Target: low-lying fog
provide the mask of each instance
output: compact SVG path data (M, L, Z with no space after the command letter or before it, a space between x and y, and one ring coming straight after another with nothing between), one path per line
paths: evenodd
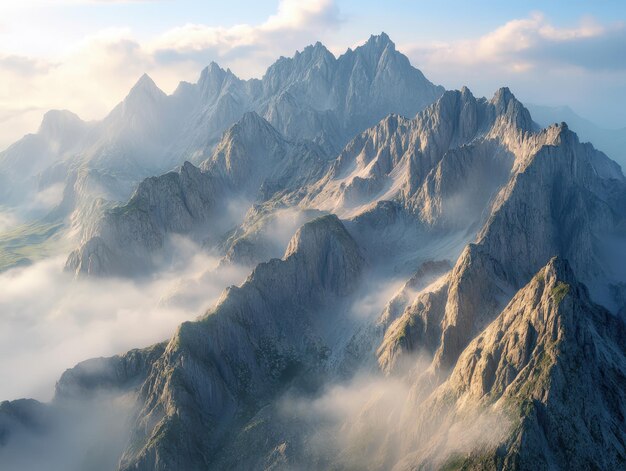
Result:
M63 371L88 358L122 353L132 348L146 346L167 339L181 322L198 316L215 302L225 287L242 282L250 270L232 266L217 268L218 260L197 249L182 266L160 274L149 280L138 281L125 279L74 279L71 274L62 272L66 256L50 258L27 267L15 268L0 274L0 378L0 401L24 397L47 400L52 396L55 382Z

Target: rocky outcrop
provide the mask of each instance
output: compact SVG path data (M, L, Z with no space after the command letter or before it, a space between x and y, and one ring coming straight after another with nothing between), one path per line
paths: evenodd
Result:
M161 356L165 349L165 342L143 349L134 349L124 354L106 358L98 358L90 359L80 363L64 372L56 385L54 402L66 402L75 399L85 399L104 391L108 393L118 393L128 391L138 387L144 382L149 373L153 363Z
M9 443L14 436L25 432L43 434L48 430L53 419L53 414L48 405L32 399L21 399L12 401L4 401L0 403L0 450Z
M253 267L257 264L270 259L279 257L284 253L291 238L302 225L325 214L321 211L301 209L287 206L281 203L272 204L272 201L264 205L253 205L246 215L243 223L226 241L224 247L226 253L222 261L223 264L235 264Z
M324 370L334 332L331 325L343 322L340 309L329 309L355 289L364 263L356 245L336 216L325 216L304 225L293 238L283 259L260 264L240 288L229 288L216 307L197 322L184 323L169 343L164 354L155 364L141 392L142 409L135 427L134 437L122 460L121 469L205 469L229 432L301 374Z
M468 200L474 212L485 207L492 193L504 184L516 158L518 141L535 129L528 112L507 89L500 89L490 101L475 98L468 89L448 91L442 97L411 120L397 116L390 116L353 139L341 153L325 177L313 187L305 200L306 204L347 215L351 215L376 201L396 199L417 212L429 223L434 223L438 212L445 212L449 223L462 212L459 208L464 199ZM484 172L486 166L496 170L488 177ZM467 182L465 187L458 189L455 182ZM475 194L463 195L464 189ZM447 178L442 178L442 172L448 173Z
M619 173L605 173L597 169L596 161L609 160L589 146L580 144L574 134L563 125L552 144L541 147L524 169L513 176L496 200L492 214L480 234L477 245L488 260L486 265L467 264L462 257L456 267L468 266L464 273L458 272L456 288L448 299L441 349L438 353L438 360L449 365L454 363L456 355L470 337L469 333L482 326L506 296L507 289L517 289L532 276L535 271L554 255L567 257L579 279L596 284L606 274L596 244L606 234L616 233L625 211L615 202L614 195L626 193L623 176ZM481 291L462 288L464 278L469 283L474 283L482 275ZM461 298L462 293L474 293L476 303L468 303ZM471 313L483 311L483 320ZM609 307L612 301L600 298Z
M254 112L247 114L227 132L212 157L203 163L200 169L187 161L177 171L143 180L128 203L106 212L85 242L68 257L66 269L80 275L133 275L151 270L168 256L164 248L168 234L184 234L201 243L214 246L225 233L242 223L247 203L256 199L268 199L277 191L295 190L320 177L329 164L319 147L310 143L294 143L286 140L266 121Z
M201 164L202 170L223 180L233 193L252 200L256 198L269 199L276 192L292 191L320 178L331 162L319 146L309 142L291 141L286 139L264 119L254 112L248 112L225 133L213 156Z
M625 412L626 360L625 325L622 320L591 301L586 287L578 282L566 261L554 258L518 292L498 317L470 343L461 355L449 379L437 389L423 407L423 413L433 419L452 402L455 414L466 414L473 408L479 407L484 411L499 411L510 419L510 429L503 441L482 452L450 457L449 463L455 463L454 469L496 469L507 470L530 469L620 469L626 465L626 431ZM419 469L419 463L428 462L429 456L412 454L397 469Z
M438 339L428 339L426 345L436 345L435 366L445 369L453 366L461 352L477 332L493 319L515 291L530 279L534 273L554 255L566 257L571 263L576 275L592 287L592 296L610 308L617 304L599 286L608 286L615 273L610 273L599 242L608 234L619 234L624 215L622 199L626 193L624 177L605 155L582 143L563 124L531 135L518 143L518 152L510 179L494 198L490 212L475 244L468 246L459 259L447 283L445 301L435 303L419 317L440 320L439 328L432 331ZM399 332L389 333L395 337L405 339Z
M185 163L178 171L145 180L137 189L127 204L107 211L94 230L95 234L69 255L65 269L80 275L104 275L139 274L154 267L159 261L167 234L178 233L188 233L195 229L205 229L207 224L213 223L224 230L217 215L215 222L208 219L213 215L220 186L219 182L210 175L202 172L190 163Z

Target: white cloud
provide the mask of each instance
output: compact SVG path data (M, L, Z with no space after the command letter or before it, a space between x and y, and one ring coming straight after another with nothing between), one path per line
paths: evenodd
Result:
M445 65L450 64L469 66L486 65L512 71L523 72L543 64L549 59L556 65L567 65L583 67L585 51L579 51L579 55L546 55L541 52L557 46L576 46L586 42L593 42L599 39L614 39L618 41L625 33L624 26L620 24L609 27L601 25L591 19L584 19L578 26L570 28L560 28L551 24L543 14L536 13L527 18L511 20L500 27L478 38L409 46L410 55L422 63ZM615 60L615 65L626 68L626 62Z
M358 373L352 380L329 385L318 395L300 395L289 391L279 403L279 418L284 420L285 427L295 423L299 432L305 434L303 441L311 462L333 462L343 469L375 470L380 469L441 469L451 457L493 449L509 435L511 423L503 412L495 408L482 408L467 405L461 414L455 403L443 404L441 400L433 402L418 393L433 390L430 375L421 376L430 364L430 357L419 355L412 359L411 370L404 375L385 376L375 373Z
M624 109L615 99L623 90L626 77L626 27L623 23L601 24L589 18L582 19L577 25L569 27L557 26L539 12L525 18L513 20L481 36L459 40L405 44L398 46L407 54L414 65L422 70L429 79L450 88L459 88L465 84L477 95L491 96L498 87L507 86L524 102L556 106L567 104L586 117L609 129L624 126Z
M195 318L214 303L226 286L241 283L250 270L229 266L219 270L211 270L218 262L190 243L177 240L181 254L190 252L194 255L186 258L183 268L165 272L151 280L137 281L110 279L95 280L89 279L73 280L70 275L62 271L65 256L48 259L27 267L17 268L0 274L0 376L4 379L0 384L0 401L22 397L32 397L44 400L50 399L54 384L64 370L88 358L123 353L131 348L146 346L169 338L181 322Z

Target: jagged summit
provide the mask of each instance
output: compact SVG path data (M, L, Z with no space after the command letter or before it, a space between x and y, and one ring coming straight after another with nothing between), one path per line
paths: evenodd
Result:
M315 44L309 45L305 47L302 51L296 51L293 59L303 56L303 57L318 58L326 58L334 60L336 59L334 55L328 49L324 44L319 41L318 40Z
M138 80L132 88L126 98L126 100L132 99L135 97L141 96L154 98L157 97L165 97L166 95L156 84L152 78L145 72Z
M160 116L166 112L166 104L168 96L164 93L148 75L144 73L132 88L124 99L103 121L106 136L104 140L123 141L129 138L135 140L139 137L133 134L149 133L155 137L163 134L163 129L159 129L170 119ZM101 156L95 155L96 160Z
M535 127L529 112L523 105L513 94L508 87L503 87L498 89L490 101L495 107L497 114L505 116L507 120L514 122L516 126L525 131L529 131L535 129Z
M234 81L238 81L237 77L232 73L230 69L223 69L215 62L213 61L202 70L198 80L197 85L203 92L203 94L209 94L219 92L223 85L225 80L229 78ZM205 99L208 97L205 95Z
M521 289L493 322L471 342L461 355L450 377L425 405L425 409L437 409L442 401L454 402L458 411L468 410L472 405L505 412L512 425L494 454L506 469L554 468L559 469L614 469L622 467L625 462L623 443L626 438L624 413L626 358L623 322L590 301L586 287L578 282L568 261L555 256ZM475 456L466 458L465 466L477 460Z
M38 131L44 138L56 141L61 141L70 140L82 132L87 125L79 116L72 112L67 110L51 110L45 113Z
M218 73L225 73L226 71L225 69L221 68L217 62L213 61L212 61L201 71L200 80L200 81L206 78L207 76Z
M363 47L368 47L377 49L382 50L388 47L393 50L395 50L395 44L385 32L382 32L378 35L371 35Z
M553 280L557 280L554 282L562 281L571 284L579 284L568 261L561 257L556 256L551 258L546 266L538 275L543 274L548 281L548 283L554 283Z

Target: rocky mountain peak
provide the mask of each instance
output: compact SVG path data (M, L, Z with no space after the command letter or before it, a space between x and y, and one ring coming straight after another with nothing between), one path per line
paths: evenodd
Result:
M121 133L129 133L130 129L137 130L141 128L150 127L149 123L157 122L163 106L167 98L167 96L147 74L143 74L130 91L121 104L113 110L107 118L109 122L114 128L119 129Z
M328 215L316 219L302 226L292 238L287 248L284 256L284 260L295 260L307 273L307 278L314 280L316 284L332 292L342 295L352 291L359 276L364 266L364 262L358 246L336 215Z
M127 96L126 100L133 99L140 97L149 98L153 100L159 99L165 97L166 95L156 84L150 76L145 72L138 80L132 88Z
M332 214L316 219L302 226L291 239L284 255L285 259L296 254L306 252L308 248L321 244L326 244L332 237L342 242L347 242L354 249L358 251L351 237L337 216Z
M314 45L310 45L306 46L302 52L296 52L294 58L323 59L329 59L334 60L335 58L333 54L318 40Z
M54 139L63 139L70 133L76 132L84 127L86 123L78 117L79 116L72 112L67 110L51 110L45 113L41 124L37 132L47 138Z
M251 176L254 181L270 171L268 159L279 159L283 153L277 148L286 141L275 128L255 112L245 112L241 119L234 124L225 132L212 157L202 164L202 169L212 169L221 174L227 174L236 181L241 182Z
M229 84L233 85L241 81L232 73L230 69L222 69L216 62L212 61L209 65L202 70L197 84L201 97L201 101L208 105L213 102L222 92L224 88L228 88Z
M495 108L496 116L502 116L507 121L523 131L531 131L535 127L529 112L524 106L515 96L508 87L503 87L497 90L490 102Z
M250 133L259 132L267 132L273 134L277 134L277 131L271 126L269 122L262 117L255 111L250 111L243 114L242 118L232 127L233 132L244 132Z
M566 260L561 257L556 256L551 258L546 266L539 274L543 273L547 285L553 284L559 281L570 283L577 283L574 273L571 268L570 264Z
M433 402L427 402L425 409L434 409L443 401L455 403L458 411L465 411L476 406L505 411L512 422L509 435L498 450L498 458L508 470L508 463L516 463L511 469L531 469L537 466L547 469L614 469L624 466L624 393L626 365L623 322L589 300L585 286L578 282L568 261L555 256L518 292L495 320L471 342L462 354L448 380L435 392Z
M363 47L379 50L383 50L388 47L393 50L395 50L395 44L385 32L382 32L378 35L371 35L366 43Z
M201 88L204 88L222 80L227 73L227 71L219 66L215 61L211 61L209 65L204 68L201 72L198 84Z

